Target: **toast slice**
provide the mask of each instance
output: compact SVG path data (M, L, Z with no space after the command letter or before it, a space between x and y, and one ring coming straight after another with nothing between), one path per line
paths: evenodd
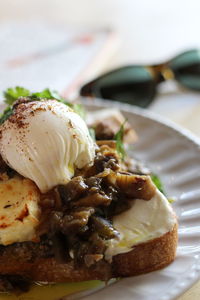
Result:
M136 245L132 251L114 256L111 264L103 260L98 262L90 268L84 267L76 267L72 259L65 263L60 263L54 258L36 258L35 261L20 262L19 257L17 257L17 253L11 260L9 253L7 258L4 254L0 259L0 274L15 275L20 275L33 281L52 282L74 282L90 280L102 280L106 281L112 278L133 276L150 272L160 269L168 265L173 261L175 257L178 237L177 232L178 225L176 223L171 231L158 238Z

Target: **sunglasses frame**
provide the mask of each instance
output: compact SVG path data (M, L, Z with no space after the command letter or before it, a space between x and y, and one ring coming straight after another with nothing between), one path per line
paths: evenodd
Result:
M171 59L166 62L158 64L152 65L136 65L124 66L110 71L103 74L91 81L82 86L80 90L80 94L81 96L92 97L96 97L103 98L101 94L97 91L94 92L96 83L103 78L105 77L103 76L111 75L116 72L127 68L134 67L143 67L148 70L151 73L153 81L151 82L155 84L155 92L148 98L150 99L149 104L150 104L155 97L157 92L157 85L161 83L162 82L169 80L176 80L180 85L186 87L180 83L176 78L174 72L170 66L170 63L174 60L178 58L179 56L190 53L191 52L199 50L197 49L192 49L175 56ZM189 89L188 86L187 89Z

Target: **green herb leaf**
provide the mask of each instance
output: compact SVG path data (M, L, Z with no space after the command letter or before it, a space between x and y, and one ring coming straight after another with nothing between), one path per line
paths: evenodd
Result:
M48 88L45 89L40 92L31 93L30 91L22 87L17 86L13 88L8 88L4 93L5 98L4 102L8 104L8 106L1 116L0 117L0 124L1 124L6 120L7 120L12 113L13 113L12 106L15 101L20 97L29 97L30 101L39 101L43 99L54 99L70 107L78 114L84 119L86 114L83 106L80 104L75 103L75 104L68 102L59 95L57 91L51 90Z
M155 174L151 174L151 178L153 182L161 193L165 194L163 187L163 185L159 177Z
M88 129L90 134L90 135L94 141L96 141L96 137L94 128L90 128Z
M49 99L54 99L64 102L64 98L63 100L56 91L53 91L48 88L45 89L40 92L36 92L31 94L31 97L34 98Z
M78 114L85 120L86 116L86 112L82 104L75 103L71 105L73 106L72 107L74 111Z
M6 103L9 105L11 105L20 97L26 97L30 95L30 91L22 87L17 86L14 88L9 88L4 92L5 102Z
M78 114L84 119L86 114L84 107L80 104L75 103L75 104L68 102L59 95L57 91L53 90L51 90L47 88L40 92L30 94L33 99L35 98L48 99L54 99L65 104L66 105L70 107Z
M124 126L127 120L125 120L123 124L120 127L119 131L115 134L114 138L116 141L116 149L120 156L123 161L126 155L126 152L124 146L123 140L124 132Z
M173 198L169 198L167 199L170 204L171 204L175 202L175 199Z
M13 111L11 107L9 105L0 116L0 126L2 124L12 115Z

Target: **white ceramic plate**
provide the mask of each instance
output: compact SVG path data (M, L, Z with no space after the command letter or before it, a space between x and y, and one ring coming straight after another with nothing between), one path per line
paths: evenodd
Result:
M150 113L145 110L139 109L132 106L116 103L96 100L87 104L89 110L95 110L104 106L113 107L118 106L135 129L139 137L138 143L134 145L131 153L136 157L143 161L156 173L161 177L168 196L176 196L177 200L173 205L179 220L179 242L176 260L171 265L160 271L121 280L105 288L94 294L87 296L87 300L131 300L135 299L146 300L169 300L174 299L179 296L196 282L200 277L200 144L199 140L184 130L167 121L161 120L161 118Z

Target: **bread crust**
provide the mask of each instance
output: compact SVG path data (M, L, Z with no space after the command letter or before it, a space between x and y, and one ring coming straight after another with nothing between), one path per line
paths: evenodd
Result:
M112 276L111 265L104 261L100 261L93 266L89 268L85 267L86 266L80 267L75 267L74 262L72 261L65 264L59 264L53 259L48 259L48 262L45 258L43 262L40 261L34 268L32 275L32 279L36 281L57 282L76 282L92 280L101 280L106 281L113 277Z
M12 260L6 265L2 261L0 264L0 275L19 275L24 277L32 281L39 281L52 283L64 282L76 282L92 280L101 280L106 281L113 277L112 276L111 265L104 261L100 261L88 269L86 266L80 266L76 267L73 260L71 260L65 263L61 263L57 262L55 258L44 258L42 259L37 259L33 262L22 262L22 263L18 260Z
M171 263L175 258L177 246L178 238L178 224L176 223L171 231L158 238L152 240L138 245L133 248L133 250L127 253L119 254L113 257L112 268L112 273L114 277L125 277L134 276L158 270L163 268Z

